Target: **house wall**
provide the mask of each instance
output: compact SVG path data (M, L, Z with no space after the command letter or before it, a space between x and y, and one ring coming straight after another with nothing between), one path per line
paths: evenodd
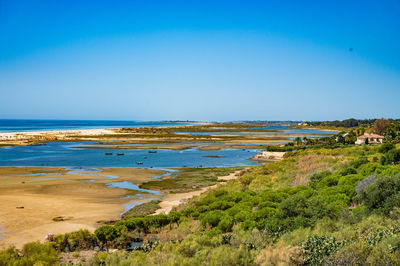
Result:
M368 139L368 143L370 144L383 143L383 139L369 138ZM356 142L354 143L357 144L365 144L365 139L357 138Z
M356 142L354 143L357 144L365 144L365 139L363 139L357 138Z

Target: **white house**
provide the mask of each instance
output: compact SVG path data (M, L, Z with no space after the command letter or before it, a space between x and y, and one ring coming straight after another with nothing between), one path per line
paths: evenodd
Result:
M374 134L367 134L366 132L366 134L359 136L356 141L355 144L375 144L382 143L384 138L385 137L380 135Z

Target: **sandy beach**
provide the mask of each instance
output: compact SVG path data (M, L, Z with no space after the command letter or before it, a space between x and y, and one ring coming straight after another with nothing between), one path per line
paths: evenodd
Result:
M0 144L5 145L27 145L33 142L42 142L59 140L63 140L70 137L75 136L97 136L102 135L111 134L115 133L115 129L83 129L81 130L59 130L39 131L17 132L0 132Z

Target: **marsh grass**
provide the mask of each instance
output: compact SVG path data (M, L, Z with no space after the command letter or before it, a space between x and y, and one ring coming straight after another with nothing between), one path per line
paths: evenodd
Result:
M159 201L154 200L149 202L138 205L129 210L122 215L122 219L128 219L132 217L143 217L154 213L156 210L161 208L158 203L160 203L160 201Z
M177 193L193 191L203 187L214 185L218 182L218 176L225 176L235 171L243 169L243 167L234 167L220 168L216 167L214 168L181 168L179 172L175 173L167 178L160 180L156 180L145 183L140 186L141 188L155 190L161 190L165 192L170 192Z

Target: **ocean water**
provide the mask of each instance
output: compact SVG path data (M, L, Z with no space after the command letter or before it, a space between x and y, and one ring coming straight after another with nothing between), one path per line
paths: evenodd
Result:
M123 121L101 120L34 120L12 119L0 119L0 132L44 131L53 130L64 130L87 129L110 128L135 127L159 127L168 126L191 125L196 123L182 122L154 121Z

